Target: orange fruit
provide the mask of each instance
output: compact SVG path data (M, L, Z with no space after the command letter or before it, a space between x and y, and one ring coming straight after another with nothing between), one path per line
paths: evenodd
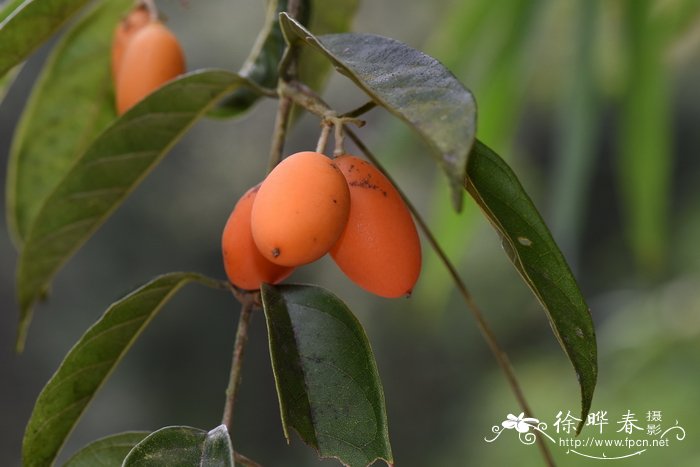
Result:
M150 14L145 6L138 6L129 12L120 22L115 29L112 42L112 55L111 59L112 79L116 80L125 49L130 40L136 32L151 21Z
M137 31L128 43L124 51L116 81L117 113L122 114L157 88L184 72L185 68L184 54L177 39L162 23L155 21L144 26Z
M391 298L409 295L418 279L421 268L421 246L414 222L409 210L395 187L378 169L368 162L351 155L344 155L335 159L335 163L347 180L351 198L349 218L342 235L330 251L332 258L344 273L355 283L366 290L382 297Z
M254 241L263 256L274 263L286 266L297 266L311 262L326 254L339 237L345 226L350 209L350 196L347 183L341 172L332 160L322 154L314 152L300 152L288 157L275 167L261 184L253 208L251 219L251 225Z
M293 272L293 268L279 266L265 259L257 249L253 240L250 221L252 208L259 186L258 185L247 191L236 204L224 228L222 238L222 248L225 271L231 283L242 289L252 290L259 289L262 282L274 284L282 281Z

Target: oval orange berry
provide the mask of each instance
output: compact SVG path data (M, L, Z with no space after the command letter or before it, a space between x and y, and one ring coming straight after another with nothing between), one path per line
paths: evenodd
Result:
M297 266L311 262L323 256L334 244L343 230L347 221L350 208L350 196L347 184L343 175L334 162L322 154L314 152L300 152L288 157L273 169L262 183L253 207L251 222L253 238L261 253L269 260L277 264L288 266Z
M141 5L130 11L120 22L115 29L112 42L112 55L111 59L112 77L116 81L122 59L127 45L136 32L151 21L151 17L146 7Z
M259 289L262 282L274 284L282 281L293 272L293 268L280 266L269 261L262 256L256 247L252 237L250 220L252 208L259 185L247 191L239 200L235 206L224 228L222 238L222 248L225 271L231 283L242 289L252 290Z
M406 205L395 187L378 169L368 162L350 155L344 155L335 159L335 163L343 173L349 186L351 198L350 214L346 227L338 241L330 251L332 257L341 270L355 283L366 290L382 297L392 298L409 295L418 279L421 268L421 246L413 219Z
M123 113L146 96L166 82L185 72L185 65L184 54L176 37L161 22L151 22L137 31L126 46L117 77L116 82L116 89L117 109L119 114Z

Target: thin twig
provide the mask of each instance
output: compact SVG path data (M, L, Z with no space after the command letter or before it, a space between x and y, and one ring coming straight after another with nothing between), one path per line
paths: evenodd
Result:
M278 106L268 162L268 173L282 160L284 145L289 118L293 105L292 101L289 97L281 96Z
M317 153L324 153L325 149L326 149L332 124L324 120L321 123L322 129L317 143L316 150Z
M289 80L295 80L297 72L297 51L295 45L289 45L286 50L280 63L280 76L277 93L279 97L278 109L276 115L275 124L268 162L268 173L282 160L283 155L284 143L286 139L286 134L291 112L293 107L293 103L291 99L283 93L284 83ZM287 7L287 11L292 18L298 19L301 9L301 2L298 0L289 0Z
M335 133L334 131L335 146L333 154L334 158L344 154L344 137L343 124L341 120L334 125Z
M535 417L526 399L508 357L499 344L494 333L456 269L440 245L425 221L415 207L382 166L374 155L369 149L352 130L346 128L346 133L355 144L365 155L393 184L407 205L427 239L447 269L457 287L459 292L475 319L479 329L506 378L522 410L529 416ZM555 465L553 458L541 435L536 434L540 451L547 465L551 467Z
M341 117L345 117L354 118L364 114L369 111L376 107L377 105L375 101L369 101L357 108L340 115Z
M242 306L235 338L230 375L229 382L226 392L226 400L222 419L222 423L226 426L231 435L236 395L240 384L243 359L248 336L248 329L253 309L255 305L255 299L251 296L246 296L242 301Z

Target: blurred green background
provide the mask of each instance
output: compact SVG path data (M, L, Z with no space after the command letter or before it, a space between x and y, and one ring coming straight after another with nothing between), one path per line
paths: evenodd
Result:
M645 428L647 411L662 411L664 429L677 422L688 434L682 442L671 437L669 447L651 449L615 465L700 465L700 339L700 130L700 3L695 0L435 0L431 2L391 0L361 3L354 30L391 36L441 59L475 94L479 107L479 137L509 161L544 216L570 262L592 310L598 336L600 376L592 411L608 411L609 424L600 438L619 438L617 421L630 409ZM0 234L0 466L20 465L21 437L37 394L75 341L113 301L159 273L188 269L224 278L218 243L224 223L237 198L264 175L276 102L264 102L240 120L200 122L58 275L48 302L38 307L23 356L12 352L17 320L13 276L17 258L2 215ZM543 465L536 448L520 443L512 430L491 444L484 441L508 414L521 412L444 269L426 243L424 274L409 300L380 300L353 286L327 258L294 274L292 281L320 283L347 301L367 329L384 384L394 458L399 466ZM379 108L367 115L368 125L359 131L434 227L509 354L536 416L551 427L559 411L578 413L579 396L574 373L553 336L543 312L504 255L495 234L469 201L462 215L451 213L444 177L436 171L424 145ZM154 320L86 412L63 451L61 461L84 444L104 435L131 429L151 430L177 424L212 429L220 420L239 305L228 295L189 285ZM233 435L237 450L267 466L318 466L315 454L295 436L287 447L281 430L262 314L254 316ZM249 51L263 17L263 1L159 1L183 44L190 69L210 67L238 68ZM46 46L31 58L0 107L0 174L4 181L11 134L47 50ZM362 95L340 76L333 76L324 96L341 111L364 103ZM307 116L294 128L286 145L287 153L316 146L318 122ZM594 465L601 460L585 459L551 444L559 465ZM613 448L579 451L612 457L633 451ZM582 437L597 433L588 427Z

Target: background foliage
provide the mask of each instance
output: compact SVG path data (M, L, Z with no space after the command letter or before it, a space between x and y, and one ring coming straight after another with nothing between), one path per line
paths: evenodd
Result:
M700 322L699 270L700 201L697 122L700 115L700 18L694 1L475 1L401 2L363 2L354 30L391 36L441 59L475 94L479 107L479 137L508 158L574 264L597 326L601 370L593 408L613 412L659 410L678 420L689 432L687 441L642 456L634 465L696 465L700 456L692 437L700 428L696 420ZM13 278L16 256L4 224L0 226L0 371L0 465L18 465L22 431L37 395L71 345L112 301L165 270L194 270L223 278L219 247L220 230L236 199L264 173L275 102L265 102L240 122L202 121L67 266L53 284L51 307L39 307L25 354L12 353L17 312ZM509 439L497 448L482 441L492 426L515 409L515 403L474 326L431 252L425 247L427 266L411 301L378 300L353 287L327 260L295 274L295 282L320 282L348 302L366 328L376 356L385 391L394 458L401 465L453 465L457 458L475 465L541 465L536 450ZM537 416L551 422L558 410L576 410L575 381L537 303L509 265L494 234L469 201L463 215L452 215L443 176L420 153L429 150L381 110L374 110L363 134L411 197L432 220L438 237L447 245L507 348ZM220 414L237 314L229 297L196 288L186 289L164 309L94 401L63 453L63 461L78 447L108 433L173 425L216 426ZM242 452L266 465L315 465L314 454L295 438L288 449L281 429L262 315L254 316L234 434ZM265 10L248 2L192 2L158 1L183 43L191 69L207 66L236 68L245 60ZM0 178L4 179L12 129L46 51L42 49L26 64L0 108ZM288 152L309 148L319 131L315 119L304 117L287 145ZM326 95L334 106L345 109L358 99L357 91L336 75Z

